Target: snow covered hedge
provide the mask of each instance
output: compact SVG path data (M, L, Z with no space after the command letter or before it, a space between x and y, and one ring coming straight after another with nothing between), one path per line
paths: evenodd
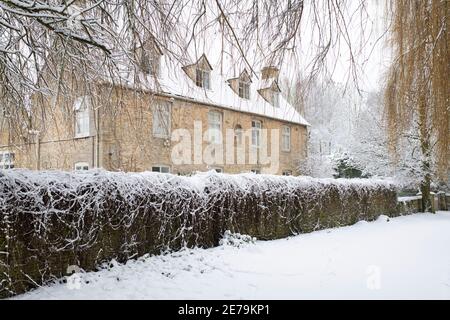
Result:
M149 253L159 253L169 248L176 250L183 246L209 247L217 245L227 229L261 239L274 239L325 228L349 225L361 220L372 220L381 214L397 215L395 186L389 182L369 180L327 180L302 177L287 177L249 174L234 175L218 174L211 172L188 177L154 173L115 173L103 171L91 171L83 173L53 172L36 172L25 170L0 171L0 297L21 293L48 281L66 276L68 266L76 265L85 270L94 270L104 262L115 259L120 262Z

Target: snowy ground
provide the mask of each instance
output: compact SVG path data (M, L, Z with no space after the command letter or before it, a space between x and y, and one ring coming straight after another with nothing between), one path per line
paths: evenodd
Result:
M275 241L250 243L239 247L225 246L204 250L200 249L188 250L171 255L148 257L129 262L125 265L116 265L108 270L83 274L81 286L58 284L42 288L18 297L20 299L292 299L327 298L385 299L400 298L450 299L450 212L440 212L436 214L419 214L391 219L383 216L373 223L361 222L349 227L326 230Z

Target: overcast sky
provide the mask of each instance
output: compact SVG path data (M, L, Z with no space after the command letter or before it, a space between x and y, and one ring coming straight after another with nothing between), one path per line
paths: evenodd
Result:
M372 91L379 90L383 84L383 77L390 63L390 51L387 45L387 24L385 20L385 16L384 1L376 0L367 0L366 14L361 15L356 5L359 1L348 1L352 4L347 9L346 17L349 24L349 33L357 68L358 84L363 91ZM295 58L295 68L291 65L284 64L282 68L282 73L285 77L292 78L299 70L303 74L308 74L311 61L317 52L317 46L316 46L318 34L317 30L311 30L311 16L309 12L305 12L302 28L302 42L299 56ZM345 40L342 36L339 41L332 48L326 60L328 76L331 76L334 81L349 85L353 85L351 75L350 51Z

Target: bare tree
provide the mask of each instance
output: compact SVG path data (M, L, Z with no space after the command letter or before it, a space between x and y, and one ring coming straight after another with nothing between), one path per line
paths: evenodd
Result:
M247 58L250 49L257 48L261 59L269 60L276 64L280 63L287 54L297 54L298 47L305 34L303 23L305 12L309 14L310 32L317 33L316 42L317 53L312 63L313 72L319 71L328 52L341 36L351 46L347 25L349 16L346 2L329 0L319 3L300 0L278 1L273 0L225 1L184 0L180 1L161 0L157 1L135 0L126 1L116 0L57 0L47 1L25 0L0 0L0 63L8 73L1 87L7 87L13 76L20 80L20 84L34 90L38 89L36 83L43 65L56 46L67 48L75 47L78 52L70 53L70 59L75 63L87 56L97 55L100 60L117 63L119 58L132 58L130 51L142 45L149 37L175 59L182 59L187 46L195 42L197 35L215 23L223 24L224 39L238 50L238 56L252 67ZM189 24L190 30L179 27L182 20ZM356 8L364 12L364 0ZM354 57L351 49L348 57ZM103 67L112 67L105 62Z
M354 50L347 26L354 14L367 15L364 0L356 2L328 0L319 2L298 0L279 1L275 0L216 0L212 1L198 0L49 0L0 0L0 105L7 117L6 121L0 121L0 125L9 125L9 131L26 144L29 140L29 132L34 131L32 119L36 117L53 120L53 127L59 127L58 120L53 113L57 111L58 99L66 99L72 94L84 94L95 95L95 84L106 80L114 85L130 82L139 83L139 66L143 56L150 55L155 45L177 67L193 61L188 52L196 52L198 57L203 53L201 46L218 26L222 40L222 55L231 54L236 62L246 67L255 79L259 76L254 67L261 64L279 65L284 61L290 62L300 58L300 49L302 42L311 43L312 57L309 66L311 77L326 70L326 58L332 49L342 42L348 47L347 53L352 66L349 79L357 80L356 64L354 58ZM105 95L99 95L92 100L104 99ZM72 110L65 110L69 116Z

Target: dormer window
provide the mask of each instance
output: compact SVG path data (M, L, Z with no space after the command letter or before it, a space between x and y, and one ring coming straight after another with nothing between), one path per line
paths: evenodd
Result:
M250 98L250 84L251 83L240 80L239 83L239 91L238 93L241 98L249 100Z
M137 65L140 71L143 73L157 77L160 75L160 68L162 52L159 47L153 40L147 39L141 46L136 49L135 54Z
M211 90L211 71L213 70L208 60L204 54L194 63L183 67L182 68L188 77L195 83L197 87L203 88L207 90Z
M280 93L281 91L279 86L276 80L270 79L265 79L260 82L260 88L258 92L264 99L266 101L274 107L279 107L280 105Z
M203 69L199 68L196 68L196 84L197 86L208 90L211 88L210 83L210 71L208 70Z
M148 52L144 51L142 52L141 61L141 68L144 73L152 75L157 77L160 73L160 63L161 57L158 53L154 52Z
M251 78L245 68L240 74L238 77L232 78L228 80L227 81L230 87L240 98L248 100L250 99L250 90Z

